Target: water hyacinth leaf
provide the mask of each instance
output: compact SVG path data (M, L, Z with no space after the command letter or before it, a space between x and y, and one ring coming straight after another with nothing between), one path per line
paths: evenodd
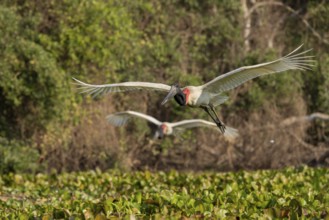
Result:
M216 214L216 218L217 217L220 219L225 219L226 217L226 213L228 213L228 211L224 209L220 209Z
M284 205L286 202L287 201L283 198L279 198L277 201L279 205Z
M136 199L138 204L140 204L142 200L142 196L141 192L138 192L136 195Z
M95 220L107 220L107 218L102 214L97 214L95 218Z
M94 219L93 212L92 214L91 210L87 209L85 209L81 212L83 212L84 217L86 220L93 219Z
M190 174L175 172L167 173L163 172L146 174L141 171L121 173L117 171L69 173L58 174L55 179L50 175L44 175L36 177L32 175L20 175L21 180L17 182L17 176L11 174L2 176L1 180L5 182L0 195L0 217L5 218L18 219L26 214L29 218L56 218L95 218L126 218L133 215L135 219L159 216L166 218L182 218L241 219L262 218L325 219L329 210L329 198L326 194L329 172L320 168L313 169L305 167L302 172L289 168L285 170L265 171L241 171L237 173L202 173ZM320 180L320 190L312 181L316 172L324 176ZM282 176L289 179L289 184L283 183ZM141 182L145 183L146 187L141 190ZM262 187L267 185L271 180L271 187ZM14 213L10 213L13 209L18 210ZM304 184L296 184L302 180ZM94 187L88 186L95 183ZM256 185L258 190L253 190ZM233 184L239 180L239 184ZM310 198L315 198L311 202Z
M232 187L229 185L227 185L225 189L225 191L227 194L231 192L232 192Z

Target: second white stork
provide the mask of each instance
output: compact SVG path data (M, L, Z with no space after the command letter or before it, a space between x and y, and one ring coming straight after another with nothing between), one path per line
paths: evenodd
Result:
M143 119L148 121L157 126L156 132L155 133L154 138L161 139L166 135L176 135L182 133L186 129L198 127L202 127L217 128L217 126L215 123L199 119L184 120L177 122L169 123L171 122L162 122L151 116L139 112L133 111L123 111L125 112L120 112L109 115L107 117L108 122L115 126L122 126L126 124L130 118L134 117ZM225 138L232 139L236 138L239 135L236 129L230 127L226 127Z
M174 98L179 105L183 106L198 107L205 110L223 133L225 132L225 125L219 118L214 108L227 100L226 96L221 95L221 93L228 91L238 86L247 81L260 76L282 72L288 70L305 70L310 69L315 61L311 58L314 56L305 56L304 54L310 51L296 52L302 47L300 46L287 55L276 60L256 65L246 66L237 69L217 77L205 84L198 86L188 86L181 88L177 83L171 86L161 83L139 82L126 82L113 84L95 85L85 83L76 79L74 79L80 87L82 91L91 94L95 96L107 93L129 91L139 89L146 89L167 92L168 94L161 104L165 104L169 99Z

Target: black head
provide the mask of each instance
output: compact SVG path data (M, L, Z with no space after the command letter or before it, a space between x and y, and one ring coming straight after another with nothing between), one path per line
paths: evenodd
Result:
M186 97L182 90L180 88L178 84L179 83L176 83L172 85L170 90L168 94L165 98L161 104L163 105L164 104L170 99L173 97L174 97L177 103L182 106L185 105L186 101Z
M154 137L155 139L159 139L159 140L163 138L164 136L163 130L161 126L156 130Z
M180 89L180 92L175 95L174 98L179 105L182 106L186 105L186 96Z

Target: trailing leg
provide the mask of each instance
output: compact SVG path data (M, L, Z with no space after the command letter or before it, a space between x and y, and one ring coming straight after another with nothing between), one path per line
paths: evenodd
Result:
M212 119L216 124L217 126L224 135L225 131L225 127L224 123L221 122L221 119L220 121L216 113L211 107L207 106L202 106L201 108L205 110ZM214 113L212 114L211 115L211 110Z
M217 123L217 125L223 134L225 131L226 127L225 125L219 118L216 111L215 112L214 106L210 104L210 108L214 114L216 118L217 121L216 125Z

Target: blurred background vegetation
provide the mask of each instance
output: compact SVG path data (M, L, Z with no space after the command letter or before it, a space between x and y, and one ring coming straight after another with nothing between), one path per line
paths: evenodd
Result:
M289 165L310 164L328 164L329 138L328 122L317 120L307 123L303 120L292 123L280 123L295 117L300 117L316 112L329 113L329 1L293 0L283 1L243 0L239 1L221 0L62 0L1 0L0 8L0 173L17 172L64 171L83 170L96 168L105 169L116 167L123 169L159 169L222 170L276 168ZM183 139L168 138L161 142L152 140L149 125L143 121L135 120L124 128L114 128L106 122L105 116L116 111L133 110L149 114L163 121L173 121L192 118L210 119L203 111L196 109L183 109L173 102L163 107L159 105L164 95L144 92L108 95L94 99L78 93L71 77L90 83L101 84L128 81L144 81L198 85L226 72L244 65L251 65L275 59L290 52L303 43L303 49L312 48L317 64L312 71L302 72L292 71L260 78L244 84L229 93L230 100L218 109L226 124L239 130L241 137L233 142L226 141L217 130L198 129L186 132Z

